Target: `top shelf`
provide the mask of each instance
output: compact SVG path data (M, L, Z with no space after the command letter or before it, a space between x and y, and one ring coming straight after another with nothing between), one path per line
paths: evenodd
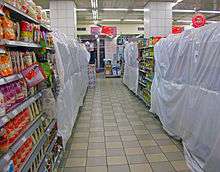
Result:
M51 31L51 29L46 25L42 23L41 23L35 19L28 15L22 11L18 9L12 5L7 3L2 0L0 0L0 4L7 8L8 9L9 9L15 13L16 17L22 20L26 20L33 23L38 24L40 24L41 28L48 31Z

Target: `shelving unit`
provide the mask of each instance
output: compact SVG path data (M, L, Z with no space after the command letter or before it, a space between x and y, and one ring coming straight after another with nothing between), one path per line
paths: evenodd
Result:
M28 98L21 103L21 104L17 106L12 110L3 116L0 117L0 127L4 126L7 122L8 122L18 114L26 108L30 106L31 104L37 100L42 96L42 92L40 92L35 95L29 98Z
M21 172L26 172L30 169L32 164L36 158L38 154L43 147L45 143L46 143L51 131L55 125L56 123L56 122L54 119L49 125L47 128L46 132L44 134L41 138L37 146L35 147L27 160L27 162L23 164L26 164L20 169L22 169ZM52 140L53 141L49 143L48 148L52 149L57 139L57 137L56 137ZM44 153L47 154L47 151Z
M34 164L39 166L46 166L46 162L45 164L42 163L53 149L57 142L59 137L57 135L57 124L56 119L48 116L44 111L42 107L41 101L43 96L44 89L38 85L29 88L26 84L26 90L27 94L25 94L24 98L17 102L10 104L11 106L5 110L4 114L0 114L0 131L9 131L6 127L14 125L13 121L23 125L19 129L20 133L13 135L14 140L10 142L6 138L4 144L2 139L0 145L1 150L0 155L0 172L6 172L8 168L12 165L19 171L27 172ZM13 51L20 52L24 51L33 52L36 56L35 52L44 47L34 42L27 42L21 41L17 38L14 40L0 39L0 45L5 48L0 48L0 55L6 54L10 56L12 54L8 53ZM2 5L4 9L10 11L11 20L14 22L26 21L32 24L37 24L42 31L47 32L51 31L50 27L40 22L18 9L14 6L1 0L0 1L0 5ZM20 71L25 70L33 64L31 64L28 66L23 65L22 70L18 71L13 69L13 73L0 78L0 86L6 86L9 84L20 82L22 83L25 82L25 78ZM47 53L51 54L55 52L55 48L47 46L46 49ZM25 113L27 112L24 117L20 119L20 121L16 121L21 114ZM35 56L36 60L32 57L31 63L35 63L37 61L37 57ZM55 168L55 163L57 163L58 159L55 160L53 168ZM15 157L19 154L24 154L19 157ZM8 146L5 149L5 143ZM26 158L21 160L18 158ZM40 158L42 162L38 162ZM0 15L5 15L2 12ZM46 148L47 147L46 151L42 151ZM45 89L51 89L50 87ZM26 144L30 142L32 144ZM23 123L22 119L25 121Z
M27 138L31 136L33 132L37 129L45 118L45 114L43 113L44 114L40 114L30 125L29 129L20 136L17 140L17 141L14 142L14 144L12 144L8 151L8 152L1 156L0 161L0 167L4 167L4 166L6 163L6 161L10 160L10 159L14 153L15 152L18 150L21 145L25 142Z
M138 97L145 103L147 107L150 107L150 103L151 95L150 89L151 87L152 81L154 70L154 62L153 45L148 45L150 46L147 46L139 48L139 60L140 58L139 65L138 90Z
M33 19L33 18L22 11L18 9L12 5L6 2L3 1L5 0L0 0L0 4L8 9L12 11L12 13L14 13L13 17L17 16L16 18L20 19L21 20L25 20L33 23L38 24L42 27L41 28L47 31L51 31L51 30L50 26L45 25L47 24L41 23L35 19Z

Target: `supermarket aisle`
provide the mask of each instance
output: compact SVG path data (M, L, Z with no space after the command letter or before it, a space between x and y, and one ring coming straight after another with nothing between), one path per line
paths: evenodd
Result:
M185 164L181 144L170 139L162 129L160 123L148 112L146 110L145 106L121 83L121 79L98 79L96 90L89 90L85 99L85 103L80 114L71 138L67 146L67 150L62 163L61 162L62 171L67 172L130 172L170 172L179 171L184 172L189 171Z

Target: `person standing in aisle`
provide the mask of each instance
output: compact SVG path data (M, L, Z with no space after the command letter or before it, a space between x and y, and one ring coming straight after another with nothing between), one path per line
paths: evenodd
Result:
M90 61L89 62L88 70L89 84L89 88L95 88L96 84L96 52L95 52L93 44L90 44L89 42Z

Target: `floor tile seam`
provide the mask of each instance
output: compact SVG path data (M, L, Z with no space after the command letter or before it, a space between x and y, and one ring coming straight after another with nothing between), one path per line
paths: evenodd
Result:
M154 138L150 131L149 132L149 133L159 148L160 150L166 158L168 160L164 162L169 162L169 163L173 168L175 172L176 172L176 171L170 160L168 159L165 153L166 152L163 152L160 146L157 142L155 138L154 140ZM149 162L149 166L150 164L152 171L153 169L151 162ZM147 157L145 153L144 152L146 159ZM139 140L138 141L140 144ZM142 120L142 122L143 122L143 121ZM142 146L141 145L141 147L142 147ZM147 159L147 160L148 160L149 159Z
M103 131L104 131L103 135L104 134L104 147L105 147L105 154L106 156L105 156L105 160L106 160L106 168L107 168L107 172L110 170L108 169L108 161L107 161L107 146L106 145L105 127L104 127L104 120L103 120ZM103 109L102 109L103 110ZM102 113L103 113L103 112ZM104 115L104 114L103 114Z
M131 172L131 170L128 159L125 149L122 138L121 134L119 134L119 136L121 140L123 150L125 155L124 155L126 159L129 170L129 172ZM117 127L119 131L118 123L117 126Z

